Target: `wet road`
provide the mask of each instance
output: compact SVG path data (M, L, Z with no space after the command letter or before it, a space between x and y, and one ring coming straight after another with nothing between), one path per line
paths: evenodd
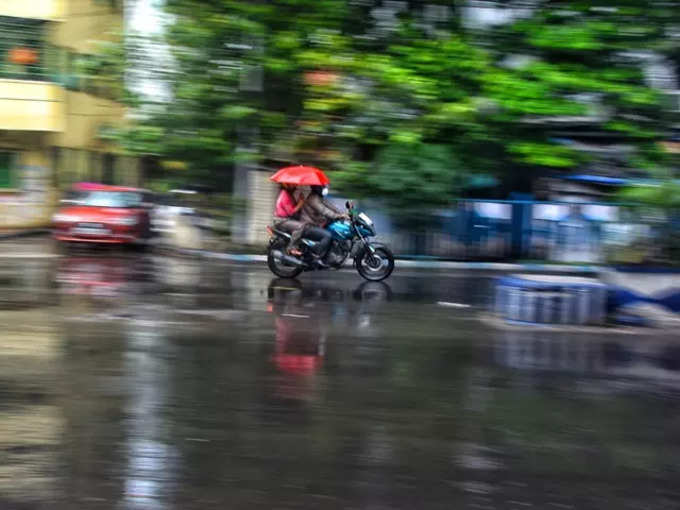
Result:
M494 275L400 271L386 284L364 284L354 272L307 274L297 281L277 280L261 267L90 249L61 259L0 257L0 508L173 509L341 508L346 509L676 509L679 505L680 412L680 346L672 336L638 336L609 332L599 335L499 329L479 319L490 298Z

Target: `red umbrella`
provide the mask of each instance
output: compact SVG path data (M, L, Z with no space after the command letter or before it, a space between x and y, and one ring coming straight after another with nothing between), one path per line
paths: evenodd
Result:
M309 166L297 165L299 166L291 166L283 168L270 177L272 181L283 184L301 185L304 186L327 185L330 181L323 171L317 168Z

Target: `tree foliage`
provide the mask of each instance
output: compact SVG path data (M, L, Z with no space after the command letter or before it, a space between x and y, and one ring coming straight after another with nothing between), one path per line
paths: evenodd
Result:
M668 127L662 95L646 84L643 68L651 50L661 46L666 34L664 27L669 21L664 16L675 16L666 7L654 8L654 1L621 1L615 6L582 1L546 3L529 18L496 30L493 41L497 64L486 81L485 93L499 104L502 113L495 119L515 134L516 140L508 140L508 146L519 161L533 165L572 168L584 162L588 155L566 148L556 149L550 132L574 126L573 131L603 131L602 135L638 146L643 146L663 139ZM519 54L525 58L513 65L508 62ZM637 154L639 164L647 152L640 150Z
M526 187L533 176L552 171L570 171L588 163L595 156L566 144L555 132L571 128L594 131L637 148L626 165L647 169L660 165L657 142L665 136L670 122L660 94L646 84L643 73L644 53L650 49L674 59L678 46L667 34L678 13L666 4L637 0L623 0L615 7L588 1L545 2L527 18L485 30L466 29L461 22L460 2L408 2L396 13L378 0L275 0L261 3L226 0L165 0L165 10L173 17L166 34L173 62L159 71L170 86L172 100L132 127L122 139L130 151L185 163L188 176L217 181L226 179L234 165L247 160L272 165L299 162L317 164L333 172L332 179L351 193L386 197L397 210L406 204L442 204L459 193L467 175L493 173L513 187Z

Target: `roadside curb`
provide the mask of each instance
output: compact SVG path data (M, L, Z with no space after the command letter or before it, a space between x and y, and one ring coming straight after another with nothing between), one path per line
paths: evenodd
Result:
M604 268L599 266L583 265L535 264L511 263L476 262L465 262L422 260L397 259L394 265L398 268L467 270L499 272L519 271L529 273L542 273L591 275L600 273ZM252 254L237 254L214 252L198 250L182 250L169 248L168 251L182 255L199 257L203 258L243 263L265 262L267 259L266 255ZM351 267L351 263L347 263L345 267Z
M607 268L600 266L521 263L471 262L401 259L397 258L395 263L397 269L467 270L485 272L508 272L543 273L573 275L592 275L600 273ZM175 248L167 245L156 245L154 251L160 254L175 255L225 261L245 264L266 262L268 256L261 254L240 254ZM35 236L47 234L51 231L47 229L35 229L9 233L0 233L0 240ZM17 254L12 256L0 254L0 258L54 258L60 256L55 254ZM348 262L344 268L350 268L352 262Z
M453 269L463 269L479 271L484 271L513 272L520 271L526 273L544 273L567 274L596 274L602 271L602 267L594 266L575 265L571 266L556 264L536 264L514 263L472 262L432 261L422 261L398 259L396 263L397 267L410 268Z
M50 230L45 228L41 229L22 230L11 232L0 232L0 240L37 236L49 234Z

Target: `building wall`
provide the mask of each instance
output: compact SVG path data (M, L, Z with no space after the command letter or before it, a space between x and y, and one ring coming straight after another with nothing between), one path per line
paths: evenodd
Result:
M122 8L100 0L0 0L0 16L11 17L5 27L13 33L23 30L21 18L44 20L45 50L39 50L41 71L33 80L4 77L0 74L0 152L6 162L10 158L12 163L9 173L5 164L0 195L0 229L47 226L57 201L58 190L82 180L102 181L137 186L141 185L138 161L119 154L119 149L100 138L101 129L124 122L125 108L115 101L89 93L83 86L73 61L96 52L97 41L115 38L122 28L123 16ZM12 17L17 17L15 26Z
M121 104L114 101L78 91L64 91L64 129L52 136L51 144L59 147L76 148L82 148L107 152L113 151L116 147L108 146L101 141L98 136L99 130L103 127L119 123L125 114L125 108Z
M56 193L53 183L53 174L50 165L48 150L35 141L33 137L25 136L23 147L19 147L15 144L12 148L16 155L15 173L16 172L15 188L11 189L0 190L0 229L28 228L44 226L49 223L56 200Z
M117 147L102 140L99 136L102 129L122 123L125 115L125 107L113 100L71 87L65 93L65 109L64 130L51 136L50 145L59 148L57 158L58 186L62 189L79 180L106 181L117 184L140 185L139 171L137 162L121 155ZM62 22L53 24L50 33L50 41L62 54L61 58L68 67L70 61L79 56L95 53L98 42L117 38L123 27L123 9L112 7L110 2L94 0L67 0L64 7L65 14ZM107 172L104 167L105 158L113 157L113 171Z
M123 9L111 7L110 3L100 0L64 0L63 17L60 23L53 24L49 41L58 47L72 50L79 53L90 53L94 51L98 41L114 39L116 32L121 32L123 28Z
M48 131L57 132L64 129L65 111L65 96L63 88L57 85L50 83L8 79L0 79L0 130L33 131Z

